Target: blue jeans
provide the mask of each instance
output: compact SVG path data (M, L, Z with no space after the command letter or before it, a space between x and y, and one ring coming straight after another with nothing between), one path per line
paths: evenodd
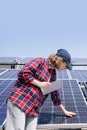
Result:
M37 122L37 117L30 117L28 116L23 112L15 105L9 100L8 99L7 108L7 118L5 126L5 130L36 130Z

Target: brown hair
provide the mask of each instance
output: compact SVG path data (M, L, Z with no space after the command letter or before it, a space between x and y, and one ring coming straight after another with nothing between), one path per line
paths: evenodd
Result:
M49 59L53 67L53 68L58 69L61 63L66 61L62 58L60 57L59 57L55 54L51 54L49 57Z

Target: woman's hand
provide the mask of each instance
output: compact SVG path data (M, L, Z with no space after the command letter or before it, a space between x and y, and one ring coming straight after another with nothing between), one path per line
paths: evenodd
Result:
M63 112L66 116L72 117L76 115L76 113L69 111L68 112L62 104L60 104L59 107Z
M39 87L44 89L48 88L51 84L50 82L40 82L39 85Z
M72 117L76 115L76 113L69 111L65 110L64 113L66 116Z

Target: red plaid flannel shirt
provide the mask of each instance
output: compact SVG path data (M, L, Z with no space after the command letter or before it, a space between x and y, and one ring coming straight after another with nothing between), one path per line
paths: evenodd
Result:
M18 106L21 110L22 111L26 113L27 115L32 116L38 116L39 112L39 110L42 105L46 99L48 95L47 93L47 95L43 95L39 87L32 84L30 82L34 80L35 79L36 79L43 82L44 81L48 81L49 77L50 78L50 82L55 81L56 79L56 71L51 69L50 70L50 65L51 65L49 61L49 59L41 58L37 58L33 60L28 62L29 63L26 63L24 67L20 70L18 74L18 78L14 85L14 86L10 91L10 95L9 97L14 104ZM51 98L54 104L54 105L58 105L61 104L61 100L60 100L58 91L53 91L55 92L51 92Z

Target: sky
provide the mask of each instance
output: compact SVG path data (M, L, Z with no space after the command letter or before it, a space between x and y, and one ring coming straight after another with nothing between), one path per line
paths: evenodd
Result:
M9 57L7 56L28 57L48 57L49 55L57 52L57 50L63 48L63 49L67 49L73 58L87 58L87 0L0 0L0 57L4 56Z

